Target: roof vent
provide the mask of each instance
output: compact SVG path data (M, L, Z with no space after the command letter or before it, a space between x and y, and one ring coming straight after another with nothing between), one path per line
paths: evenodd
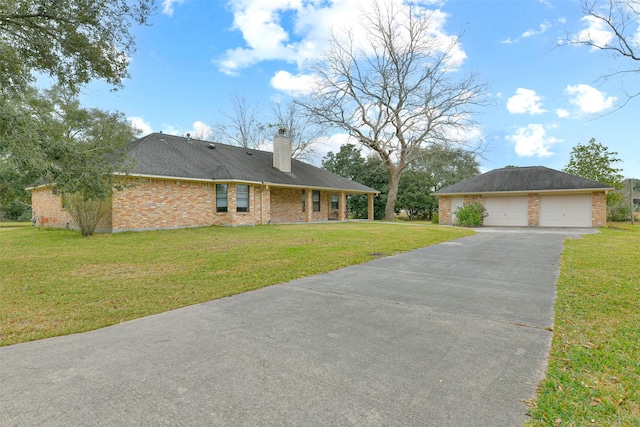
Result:
M248 151L245 153L248 155L252 155L252 153Z
M214 143L209 143L208 146L208 148L213 149L217 148L216 147Z

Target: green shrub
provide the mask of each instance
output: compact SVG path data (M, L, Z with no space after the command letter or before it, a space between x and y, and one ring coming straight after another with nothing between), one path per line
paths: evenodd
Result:
M439 214L437 213L433 213L432 216L432 223L435 224L439 224Z
M4 205L0 205L0 220L15 221L21 221L19 222L29 221L31 218L31 208L28 204L17 201L12 201Z
M458 219L458 224L464 226L478 226L483 224L483 220L488 214L486 210L481 202L476 202L472 203L465 203L462 207L458 207L455 212Z
M608 213L608 220L613 221L626 221L631 219L631 210L629 206L617 205L609 208Z
M67 205L67 211L71 217L80 229L82 235L86 237L93 235L98 224L108 213L108 206L107 201L87 198L80 193L70 195L66 195Z

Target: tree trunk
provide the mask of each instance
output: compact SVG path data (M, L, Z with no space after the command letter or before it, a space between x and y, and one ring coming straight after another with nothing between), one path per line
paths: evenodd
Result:
M388 171L389 187L387 199L385 209L385 220L389 221L393 221L395 217L395 207L397 199L398 188L399 180L399 173L395 170L391 171Z

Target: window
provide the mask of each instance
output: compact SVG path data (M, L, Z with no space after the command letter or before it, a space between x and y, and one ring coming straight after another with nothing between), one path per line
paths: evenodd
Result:
M302 212L305 212L306 210L306 193L305 189L302 189L301 191L302 195L301 199L302 207Z
M242 185L238 184L236 187L236 212L249 212L249 185Z
M313 211L316 212L320 212L320 191L318 190L313 190L312 196L313 206Z
M334 210L338 210L339 208L339 198L338 194L332 194L331 197L331 209Z
M57 187L53 186L51 190L52 191L52 195L61 197L60 198L61 204L61 209L63 210L67 210L69 205L67 194L59 191Z
M61 195L60 193L61 199L61 209L63 210L67 210L69 206L69 201L67 196L66 193L62 193Z
M228 212L227 196L228 188L227 184L216 184L216 212Z

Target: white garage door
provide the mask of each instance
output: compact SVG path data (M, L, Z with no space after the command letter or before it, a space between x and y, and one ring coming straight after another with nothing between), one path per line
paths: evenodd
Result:
M455 214L456 211L458 207L463 207L464 203L464 197L460 197L456 196L452 198L451 207L452 223L454 224L458 224L458 220L456 215Z
M499 197L484 197L484 205L488 215L484 220L484 225L489 226L528 226L528 200L527 196L501 196Z
M540 198L540 217L539 222L540 226L557 227L592 227L591 198L591 194L579 194L577 195L542 195Z

